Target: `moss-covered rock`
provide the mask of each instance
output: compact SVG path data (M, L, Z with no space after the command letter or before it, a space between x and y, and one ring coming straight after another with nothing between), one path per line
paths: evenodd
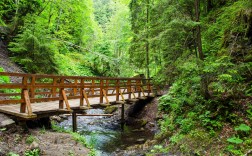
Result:
M106 115L107 114L111 114L119 109L117 108L119 107L113 106L110 106L106 107L104 111Z

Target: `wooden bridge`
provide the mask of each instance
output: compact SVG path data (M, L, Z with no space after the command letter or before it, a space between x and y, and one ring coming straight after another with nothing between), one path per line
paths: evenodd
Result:
M0 76L8 77L19 80L19 83L8 83L0 82L0 112L15 116L22 119L34 119L59 114L68 114L74 111L78 111L92 108L98 106L108 106L112 104L124 104L125 101L133 101L137 99L143 99L149 96L153 96L153 86L150 79L134 78L120 78L98 77L68 76L44 75L0 72Z

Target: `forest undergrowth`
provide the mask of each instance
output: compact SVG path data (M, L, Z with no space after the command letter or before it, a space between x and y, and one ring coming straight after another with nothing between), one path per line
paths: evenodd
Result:
M201 23L202 29L202 40L204 55L205 57L203 61L198 59L196 55L189 50L183 52L176 60L172 62L174 66L172 71L168 71L171 75L175 75L173 79L169 78L170 89L168 93L160 98L159 110L163 117L159 122L161 131L156 137L160 144L154 146L150 154L156 153L177 152L187 155L247 155L252 154L252 135L251 131L252 115L252 48L252 39L251 35L252 29L252 5L250 1L238 0L240 1L228 1L220 6L215 3L216 7L207 13L202 15ZM206 97L202 91L202 79L206 80L209 95ZM164 75L163 79L167 79Z

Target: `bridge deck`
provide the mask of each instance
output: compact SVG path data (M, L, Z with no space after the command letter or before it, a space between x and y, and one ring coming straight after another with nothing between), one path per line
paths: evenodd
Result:
M68 111L65 106L64 109L60 110L59 109L59 101L49 101L51 102L47 102L33 103L31 104L32 110L32 111L34 115L30 116L26 113L20 113L20 105L22 104L16 104L0 105L0 112L16 116L21 118L28 119L36 118L54 115L61 114L69 113L72 111ZM82 110L89 109L91 108L85 107L80 107L80 99L71 99L73 100L68 100L70 107L73 110L77 110L81 111ZM95 97L93 98L89 98L90 106L93 107L102 106L100 107L105 107L106 105L107 104L103 104L103 106L100 105L100 99L99 97ZM116 101L116 96L109 96L108 99L113 106L113 104L117 104L120 102ZM124 95L125 101L128 101L129 100L127 94L125 97ZM144 98L142 94L140 98ZM119 103L121 104L124 102L122 101Z

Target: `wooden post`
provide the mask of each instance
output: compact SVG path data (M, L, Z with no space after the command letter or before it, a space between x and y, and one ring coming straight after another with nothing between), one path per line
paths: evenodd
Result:
M122 104L121 109L121 122L124 123L125 122L124 115L124 104Z
M145 97L144 89L141 87L140 86L141 92L142 92L144 97Z
M104 83L102 78L101 80L100 78L100 104L104 103L103 102L103 83Z
M25 102L21 103L20 109L20 113L25 113L26 111L26 105L25 98L24 94L25 96L24 91L27 90L27 77L25 77L27 76L23 77L22 82L22 84L24 88L22 90L21 95L21 99L25 100L23 101Z
M73 132L76 132L77 130L77 117L76 112L72 112L72 124Z
M82 90L82 94L83 94L88 107L89 108L91 108L90 103L88 99L88 97L85 90Z
M67 110L71 110L67 97L64 89L62 91L62 95L66 105Z
M31 94L31 98L35 98L35 87L34 89L35 83L35 75L32 75L31 83L32 87L30 88Z
M59 93L59 109L63 109L64 107L64 102L63 99L64 101L63 97L62 93L63 93L64 88L60 88ZM64 85L64 78L61 78L60 81L60 85Z
M154 94L153 87L152 85L150 88L151 93Z
M80 107L84 106L84 96L83 92L85 89L84 83L84 79L81 79L81 83L80 81L81 85L80 92Z
M119 101L119 91L120 87L119 84L119 80L116 80L116 101Z
M53 78L53 84L52 93L52 97L56 97L56 88L55 87L57 83L57 79L55 78Z
M140 81L142 80L137 80L137 85L138 97L142 96L141 95L141 85L140 87L141 83Z
M92 79L92 85L91 92L93 96L95 93L94 89L95 85L95 81L96 80Z
M135 100L136 98L136 96L134 90L132 88L132 93L134 97Z
M120 89L119 92L123 101L124 103L125 101L124 97L121 91Z
M151 90L150 78L149 80L148 78L148 87L147 85L148 91L148 96L150 96Z
M23 93L24 93L24 97L26 105L28 111L28 115L31 116L32 114L32 110L29 96L28 90L24 90Z
M127 83L128 87L127 85L128 98L129 99L131 99L131 80L128 80Z
M105 98L107 106L108 105L110 105L107 95L105 90L103 88L103 94Z
M73 96L76 96L77 94L77 88L74 88L73 91ZM76 78L74 81L75 87L78 83L78 80Z
M109 80L106 80L106 94L108 94L109 82Z

